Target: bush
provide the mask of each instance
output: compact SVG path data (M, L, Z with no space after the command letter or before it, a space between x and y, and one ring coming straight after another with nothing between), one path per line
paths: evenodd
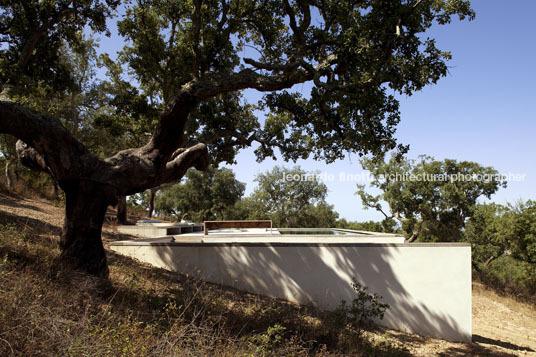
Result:
M482 279L487 283L497 288L516 295L532 295L536 294L536 269L534 265L514 258L510 256L502 256L491 263L486 271L483 272Z
M365 328L376 327L376 320L380 320L383 319L385 312L389 307L389 305L381 302L382 297L375 293L368 293L368 287L362 285L353 277L352 287L358 296L354 299L353 299L350 306L348 306L345 300L342 300L339 308L334 311L334 316L339 322L345 326L351 326L360 335Z

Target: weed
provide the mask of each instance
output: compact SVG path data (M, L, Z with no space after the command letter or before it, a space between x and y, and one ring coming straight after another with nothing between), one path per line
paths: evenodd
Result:
M358 335L361 335L364 329L375 327L375 320L379 320L383 319L385 312L389 307L389 305L381 302L382 297L375 293L368 293L368 287L361 285L354 277L351 285L357 296L355 299L353 299L350 306L348 306L345 300L342 300L339 308L334 311L334 316L340 325L349 325L356 331Z

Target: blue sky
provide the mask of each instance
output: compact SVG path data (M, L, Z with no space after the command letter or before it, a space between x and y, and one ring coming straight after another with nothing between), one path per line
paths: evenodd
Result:
M449 75L438 82L411 96L401 98L401 119L396 136L401 143L410 145L409 157L414 158L424 153L440 160L446 158L473 161L488 166L492 166L502 173L526 174L524 182L511 182L492 197L492 201L500 203L513 202L519 199L536 199L536 82L536 60L534 15L536 11L536 2L529 0L515 0L507 2L496 0L476 0L471 2L477 15L474 21L454 21L450 25L433 27L429 33L430 37L436 38L438 48L451 51L453 58L449 63ZM364 210L358 197L354 195L356 182L345 182L338 179L340 172L355 174L363 172L357 156L353 155L329 165L311 160L303 160L296 162L305 170L316 170L334 175L335 179L326 183L329 189L328 200L345 219L362 221L371 219L380 220L381 215L371 210ZM277 165L293 166L281 160L257 163L252 150L245 150L237 156L237 165L231 166L239 180L247 184L246 195L254 189L253 180L256 174L266 171ZM103 40L101 50L112 52L117 48L117 42L112 39ZM256 96L245 93L254 100Z

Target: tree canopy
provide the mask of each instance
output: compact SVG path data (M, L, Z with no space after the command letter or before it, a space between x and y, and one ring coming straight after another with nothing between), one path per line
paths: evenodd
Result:
M373 179L371 186L379 189L381 193L375 196L366 192L365 185L358 185L357 194L361 197L364 208L372 208L382 213L387 220L398 219L410 242L418 239L424 241L460 241L462 231L468 218L473 216L479 196L489 198L502 186L507 186L505 182L492 167L485 167L473 162L451 160L437 161L427 156L421 156L419 162L394 155L387 163L381 158L365 158L361 160L363 168L371 172Z
M327 205L326 198L328 190L326 185L317 179L315 172L307 172L297 166L291 169L277 166L270 171L258 174L255 179L257 186L249 199L248 205L250 218L261 219L271 219L276 227L333 227L338 216L331 205Z
M434 24L448 24L453 16L473 18L474 14L467 0L365 0L361 1L273 0L253 1L223 0L141 0L124 3L125 15L118 23L119 33L126 42L117 62L134 78L130 87L112 94L110 104L117 106L110 124L123 116L134 120L142 110L157 112L150 133L143 142L106 155L98 154L82 143L55 117L34 112L17 102L12 95L30 91L43 83L58 87L73 80L73 75L58 60L62 41L75 48L82 36L75 36L87 25L95 31L106 31L106 21L119 1L108 0L58 1L30 1L19 2L0 1L1 85L9 100L0 102L0 132L12 135L23 141L19 153L26 163L50 173L66 193L66 218L61 240L63 256L77 267L101 274L108 273L100 234L106 208L120 197L181 179L190 167L205 169L211 161L233 161L237 150L255 144L258 160L274 156L278 149L284 159L313 158L331 162L349 152L379 154L397 147L393 136L400 117L396 93L411 94L445 75L450 54L437 48L433 39L426 37L425 32ZM265 93L260 103L247 103L241 93L245 88ZM255 108L267 112L265 119L255 115Z
M499 286L517 292L532 294L536 293L536 202L529 200L525 202L521 201L514 204L501 205L495 204L481 204L476 207L473 217L468 221L463 234L463 239L472 245L472 260L474 268L482 277Z
M168 187L163 188L155 197L155 207L157 211L174 216L180 219L184 218L196 222L202 222L206 220L227 220L230 214L229 210L242 198L245 190L245 184L236 180L234 173L230 169L226 168L217 169L211 166L204 171L191 170L186 174L184 183L178 183Z

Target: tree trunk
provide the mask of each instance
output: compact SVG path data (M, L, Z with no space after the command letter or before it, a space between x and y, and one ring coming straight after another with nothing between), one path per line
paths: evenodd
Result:
M58 200L59 198L59 191L58 184L54 179L52 186L53 186L52 199L54 200Z
M406 243L411 243L415 241L418 237L419 233L418 231L413 231L411 236L406 240Z
M150 192L149 209L148 215L150 219L152 217L154 209L154 201L155 195L157 190L155 189L151 189Z
M123 225L128 223L127 214L126 196L119 196L118 198L117 211L117 221L118 223Z
M14 188L13 180L11 174L10 167L10 163L7 159L6 161L5 168L5 174L7 182L8 189L12 191Z
M60 240L61 254L61 260L74 268L102 277L107 278L109 273L104 249L101 238L101 230L108 205L114 203L110 192L106 185L84 180L63 181L60 185L65 192L66 198L66 214Z

